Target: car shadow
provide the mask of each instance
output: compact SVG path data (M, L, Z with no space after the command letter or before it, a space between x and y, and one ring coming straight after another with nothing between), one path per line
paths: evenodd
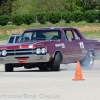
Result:
M42 70L44 71L38 70L15 70L12 72L52 72L50 73L54 72L57 72L68 71L67 69L61 69L58 71L49 71L51 70L46 71ZM1 72L6 72L4 70L2 71L0 71ZM9 73L8 71L7 73Z
M13 72L49 72L51 71L46 71L34 70L18 70Z
M25 73L30 72L50 72L50 73L54 72L58 72L71 71L75 71L77 69L75 68L63 68L58 71L49 71L51 70L45 71L44 70L42 71L37 69L35 70L25 70L27 69L23 70L15 70L12 72L27 72ZM96 69L81 69L84 70L91 70L89 71L94 70L98 70ZM6 72L4 71L0 71L1 72ZM8 71L8 73L9 73L9 72Z
M37 69L35 70L16 70L18 71L15 70L14 72L52 72L50 73L55 72L59 72L68 71L75 70L75 68L70 69L72 68L63 68L58 71L53 71L49 70L47 71L43 70L43 71Z

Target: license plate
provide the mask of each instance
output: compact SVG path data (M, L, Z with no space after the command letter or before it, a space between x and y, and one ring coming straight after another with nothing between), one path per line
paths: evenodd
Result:
M27 63L27 58L18 58L18 62L21 63Z

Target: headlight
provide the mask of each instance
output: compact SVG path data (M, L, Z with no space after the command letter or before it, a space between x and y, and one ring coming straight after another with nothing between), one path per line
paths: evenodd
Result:
M41 50L42 54L45 54L46 52L46 48L42 48Z
M37 54L40 54L41 53L41 49L39 48L37 48L36 51Z
M3 56L6 56L7 53L6 50L3 50L2 53Z

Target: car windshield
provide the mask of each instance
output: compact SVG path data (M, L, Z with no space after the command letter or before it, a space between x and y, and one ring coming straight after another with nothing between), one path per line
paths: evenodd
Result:
M20 37L19 42L25 41L29 41L40 40L60 40L61 38L61 31L59 30L34 30L36 31L32 31L24 32L22 36Z

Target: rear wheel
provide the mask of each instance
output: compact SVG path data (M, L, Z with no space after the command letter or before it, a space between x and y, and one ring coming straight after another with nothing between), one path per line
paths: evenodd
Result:
M13 64L5 64L5 72L13 72Z
M49 69L52 71L59 71L60 67L61 59L60 53L57 53L54 58L51 64L52 67Z
M88 69L92 68L94 63L94 59L93 55L91 51L89 51L84 59L81 61L80 62L82 68L88 68Z

